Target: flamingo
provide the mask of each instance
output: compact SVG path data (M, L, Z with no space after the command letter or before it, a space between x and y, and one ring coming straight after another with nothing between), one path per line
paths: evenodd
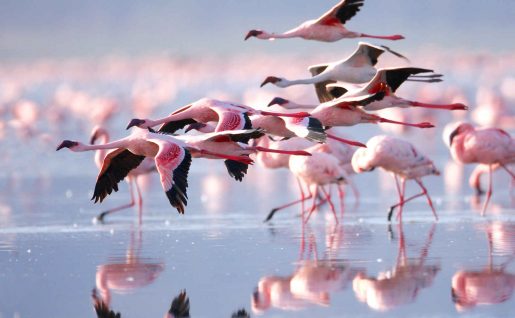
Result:
M316 20L309 20L303 23L299 26L284 33L280 34L271 33L261 30L252 30L247 33L245 40L251 37L255 37L259 39L275 39L299 37L308 40L314 40L326 42L334 42L344 38L351 38L364 37L389 40L399 40L405 38L401 35L379 36L349 31L345 28L344 24L354 16L360 9L363 5L364 0L342 0L336 5Z
M261 137L264 133L259 130L247 130L227 131L196 136L174 136L156 133L143 129L137 129L127 137L108 143L100 145L86 145L76 141L64 140L56 149L68 148L72 151L79 152L103 149L116 149L107 155L97 180L92 200L102 202L105 197L118 188L117 183L127 176L128 172L137 167L145 157L150 157L155 159L157 170L160 175L163 188L171 205L177 209L180 214L184 214L187 198L186 190L188 185L187 177L192 157L201 157L213 159L228 159L245 164L244 173L247 166L253 162L247 155L260 151L267 151L298 155L311 155L303 151L285 151L269 149L257 146L253 148L238 141ZM229 171L235 174L241 173L243 169L238 166Z
M433 70L410 67L403 67L401 68L387 68L379 69L373 78L364 87L349 91L338 83L327 85L328 90L332 93L334 97L339 97L343 94L345 98L357 98L374 94L381 94L383 98L378 98L369 103L361 105L364 110L378 110L391 107L420 107L433 109L454 110L468 110L467 106L461 103L456 103L441 105L425 103L404 99L395 95L396 91L401 84L406 81L423 82L440 82L442 74L435 74L419 75L417 74L433 73Z
M497 164L503 169L515 180L515 175L506 165L515 162L515 141L513 137L505 131L500 129L492 128L477 129L469 123L461 123L450 135L449 140L449 144L451 155L455 161L462 164L477 163L488 165L489 179L489 184L482 210L480 215L484 215L492 194L492 172Z
M335 156L318 150L323 145L316 145L306 149L307 152L311 153L311 156L302 158L298 157L290 157L289 162L289 168L292 173L308 187L309 193L309 197L313 197L313 202L305 220L303 211L303 224L308 222L311 215L316 208L315 201L318 195L318 189L320 188L330 206L332 212L336 223L338 223L338 218L333 204L328 193L323 186L329 184L339 184L347 181L348 176L340 165L339 160ZM267 218L268 221L278 209L276 207ZM305 200L304 194L301 187L301 192L302 196L301 201Z
M367 143L367 148L358 149L354 154L352 160L352 165L356 173L360 173L374 170L377 166L392 173L394 177L399 197L399 202L391 206L388 216L389 222L395 208L400 207L397 216L402 223L402 211L404 204L420 196L425 196L435 218L437 220L438 218L431 199L421 179L423 177L429 175L439 175L439 171L435 167L433 162L414 147L411 143L397 138L384 135L378 135L370 139ZM422 190L420 193L405 199L405 186L406 180L414 179ZM401 184L399 187L399 176L401 180Z
M326 141L326 135L322 126L319 120L313 117L293 118L273 116L254 115L250 117L250 127L258 129L263 129L267 134L287 139L297 137L305 138L310 141L321 143ZM194 123L187 126L184 130L187 132L193 129L205 133L215 132L217 125L213 125L209 123Z
M432 124L425 122L415 124L402 122L388 119L372 114L366 112L358 107L368 103L372 103L383 96L379 93L373 93L368 95L354 98L347 98L346 96L327 102L317 105L319 106L298 104L294 102L281 98L275 97L269 104L269 106L275 105L279 105L284 108L289 109L311 109L310 116L317 119L326 127L341 126L351 126L363 123L370 123L374 124L383 123L388 123L414 127L421 128L430 128L434 127ZM326 133L329 138L333 138L333 135Z
M138 212L140 223L142 218L142 207L143 201L138 181L138 177L156 171L155 161L147 157L138 166L130 171L125 179L129 186L129 191L131 199L130 203L103 212L98 215L95 220L102 222L106 215L134 206L136 202L133 189L136 188L138 207ZM108 143L110 138L107 130L100 126L96 126L93 130L91 136L90 144L94 144L99 138L102 144ZM99 169L101 169L106 155L106 149L101 149L96 151L95 156L95 163Z
M156 120L144 119L132 119L127 128L128 129L135 126L142 128L150 128L162 124L159 130L160 132L173 133L189 124L200 122L200 123L217 122L215 130L216 132L228 130L235 130L248 129L252 128L249 116L254 114L286 117L303 118L309 116L307 112L297 113L277 113L258 110L251 107L208 98L203 98L199 100L183 107L175 111L168 116Z
M348 57L342 60L310 66L308 69L314 77L295 80L289 80L274 76L269 76L262 82L261 87L269 83L282 88L302 84L315 84L315 88L320 102L326 102L334 98L326 91L326 85L331 83L340 82L359 84L368 82L373 78L377 71L375 67L378 61L379 56L386 50L397 56L406 59L405 57L391 50L385 46L378 47L364 42L360 42L356 50Z

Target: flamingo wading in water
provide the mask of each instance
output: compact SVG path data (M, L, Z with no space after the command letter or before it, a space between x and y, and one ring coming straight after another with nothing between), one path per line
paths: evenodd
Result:
M353 38L364 37L389 40L400 40L405 38L401 35L397 35L383 36L373 35L357 32L347 30L344 25L349 20L360 10L364 3L364 0L342 0L336 5L316 20L309 20L294 28L281 34L271 33L261 30L252 30L247 33L245 40L251 37L255 37L259 39L271 39L292 38L299 37L308 40L313 40L327 42L334 42L344 38Z
M367 148L360 148L354 154L352 160L352 165L356 173L371 171L378 167L380 167L387 171L392 172L394 176L399 197L399 202L391 206L388 216L389 221L395 208L399 207L398 216L399 220L402 221L402 209L404 204L420 196L425 196L436 220L438 218L431 199L421 179L423 177L429 175L439 175L439 171L435 167L433 162L419 151L409 142L396 138L384 135L378 135L370 139L367 143ZM410 179L414 179L422 190L422 192L405 199L405 182ZM401 180L401 184L399 185L399 176Z
M486 195L481 214L484 215L492 194L492 171L499 165L515 180L515 175L506 165L515 162L515 141L513 137L504 130L493 128L477 129L469 123L462 123L450 134L449 141L450 152L454 160L462 164L477 163L488 165L489 179L488 189Z

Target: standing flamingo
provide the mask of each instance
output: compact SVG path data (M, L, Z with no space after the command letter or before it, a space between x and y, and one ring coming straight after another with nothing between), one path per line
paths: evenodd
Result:
M326 102L335 98L327 92L326 85L337 82L342 82L359 84L368 82L373 78L377 71L375 67L378 61L378 57L386 50L399 57L406 58L384 46L378 47L364 42L360 42L356 50L348 57L342 60L310 66L308 69L314 77L295 80L289 80L274 76L269 76L261 83L261 88L269 82L281 88L302 84L314 84L320 102Z
M284 33L280 34L271 33L261 30L250 30L244 39L246 40L251 37L255 37L259 39L275 39L299 37L308 40L314 40L326 42L334 42L344 38L350 38L365 37L389 40L397 40L404 39L403 35L380 36L349 31L343 25L354 16L360 9L363 4L364 0L342 0L336 5L316 20L309 20L303 23L299 26Z
M378 98L369 103L361 105L364 110L378 110L391 107L419 107L435 109L458 110L468 110L467 106L461 103L454 103L445 105L441 105L425 103L404 99L395 95L395 92L402 83L406 81L423 82L440 82L442 75L438 74L419 75L417 74L431 73L434 71L428 69L409 67L380 69L372 79L364 87L349 91L338 84L328 84L327 88L335 97L339 97L343 94L345 98L357 98L374 94L381 94L383 98Z
M399 206L398 217L402 223L402 209L405 203L423 195L425 196L436 220L438 218L431 199L421 179L423 177L429 175L439 175L439 171L435 167L433 162L419 151L409 142L393 137L382 135L378 135L370 139L367 143L367 148L358 149L354 154L352 160L352 165L356 173L371 171L378 167L380 167L387 171L391 172L394 176L399 197L399 202L391 207L387 218L390 220L394 209ZM405 199L405 186L406 180L414 179L422 190L420 193ZM399 187L399 176L401 180L401 184Z
M106 215L134 206L136 202L134 198L134 188L136 189L138 206L138 216L141 223L142 217L142 207L143 201L138 181L138 177L156 171L155 161L147 157L139 165L128 173L126 180L129 186L129 191L131 199L130 203L103 212L96 217L95 220L102 222ZM100 139L102 144L108 143L110 138L107 130L100 126L98 126L93 129L91 136L90 144L94 145L96 141ZM99 169L101 169L106 155L106 149L99 149L95 154L95 163Z
M456 161L463 164L474 163L487 164L489 171L489 184L481 214L484 215L492 194L492 172L496 164L499 165L515 180L515 174L505 166L515 162L515 141L513 137L504 130L493 128L477 129L469 123L462 123L450 134L449 141L449 145L452 157Z

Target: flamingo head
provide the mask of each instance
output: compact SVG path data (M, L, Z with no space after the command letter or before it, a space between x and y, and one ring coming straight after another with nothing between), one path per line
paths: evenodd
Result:
M289 101L283 98L279 97L274 97L267 106L269 107L275 105L283 106L284 105L288 103L289 103Z
M282 80L281 78L273 76L269 76L261 83L260 87L262 87L267 84L269 83L276 84Z
M250 30L245 37L245 40L247 40L251 37L257 37L265 32L261 31L263 30Z
M186 133L192 130L202 131L203 128L207 127L207 124L198 122L188 125L185 129L185 131Z
M79 147L80 143L75 141L65 140L60 143L56 150L57 151L58 151L63 148L68 148L73 151Z
M450 133L449 138L449 145L453 146L452 145L453 141L455 137L459 136L459 135L469 131L473 131L474 129L474 128L471 124L467 123L462 123Z
M150 121L151 120L145 119L132 119L129 123L126 128L127 130L134 126L145 129L153 126Z

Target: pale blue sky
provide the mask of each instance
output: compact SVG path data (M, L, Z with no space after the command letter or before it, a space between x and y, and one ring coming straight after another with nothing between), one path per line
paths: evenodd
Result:
M331 44L294 40L278 41L271 43L256 40L243 42L244 35L250 28L260 28L272 31L283 31L311 18L316 18L337 2L337 0L215 0L149 0L145 1L125 0L93 0L85 1L55 0L3 0L0 4L0 59L47 57L99 56L109 54L137 55L164 52L183 55L228 54L247 54L253 52L307 52L352 46L353 40L345 40ZM406 35L406 40L396 42L395 47L404 51L429 43L439 47L457 47L474 50L509 51L515 49L515 1L503 0L366 0L363 8L348 24L349 29L371 33L390 34L400 33Z

